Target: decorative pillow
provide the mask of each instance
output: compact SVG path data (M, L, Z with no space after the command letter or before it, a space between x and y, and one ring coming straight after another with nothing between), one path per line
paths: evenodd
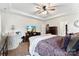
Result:
M79 37L75 37L74 35L73 39L72 37L68 45L67 50L68 51L75 51L76 49L77 48L73 48L76 44L79 39Z

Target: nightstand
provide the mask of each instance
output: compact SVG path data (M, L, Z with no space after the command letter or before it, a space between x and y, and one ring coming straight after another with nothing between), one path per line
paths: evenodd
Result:
M42 34L39 32L28 32L24 34L26 35L22 37L24 43L25 42L29 42L29 37L40 35Z

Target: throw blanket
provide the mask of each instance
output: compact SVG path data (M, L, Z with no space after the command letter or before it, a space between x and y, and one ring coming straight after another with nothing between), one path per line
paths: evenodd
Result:
M48 38L49 39L39 41L36 47L35 48L35 52L39 54L41 56L79 56L79 50L75 52L66 52L66 51L62 49L62 39L61 41L62 37L60 36L54 36L56 37Z
M62 37L58 36L55 37L49 38L50 39L40 41L37 45L35 49L35 53L36 51L39 55L44 56L64 56L68 54L63 50L60 48L61 44L61 41Z
M35 52L35 48L39 42L43 40L47 40L49 38L55 37L57 35L45 34L47 35L35 36L29 38L30 43L29 50L30 55L32 56L36 55L34 56L39 56L39 54Z

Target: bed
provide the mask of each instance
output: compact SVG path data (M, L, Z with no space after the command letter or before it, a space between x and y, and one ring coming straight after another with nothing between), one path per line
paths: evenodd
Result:
M66 51L62 49L63 39L63 37L61 36L48 34L43 35L31 37L29 38L30 44L29 48L29 52L31 56L70 56L74 55L79 56L79 51L75 52L73 52L73 54L70 52Z
M45 39L50 38L56 35L47 34L46 35L42 35L38 36L30 37L29 40L30 43L29 50L30 55L34 56L35 55L39 55L39 54L35 52L35 47L37 46L38 42L42 40L47 40Z
M65 33L66 35L65 36L61 36L48 34L38 36L30 37L29 40L30 44L29 48L29 52L31 56L79 56L79 32L75 33L70 33L69 35L68 30L68 26L66 23L65 28Z

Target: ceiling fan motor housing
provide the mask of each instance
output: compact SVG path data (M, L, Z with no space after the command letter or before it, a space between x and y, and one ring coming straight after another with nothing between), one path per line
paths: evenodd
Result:
M43 6L43 10L46 10L46 6Z

